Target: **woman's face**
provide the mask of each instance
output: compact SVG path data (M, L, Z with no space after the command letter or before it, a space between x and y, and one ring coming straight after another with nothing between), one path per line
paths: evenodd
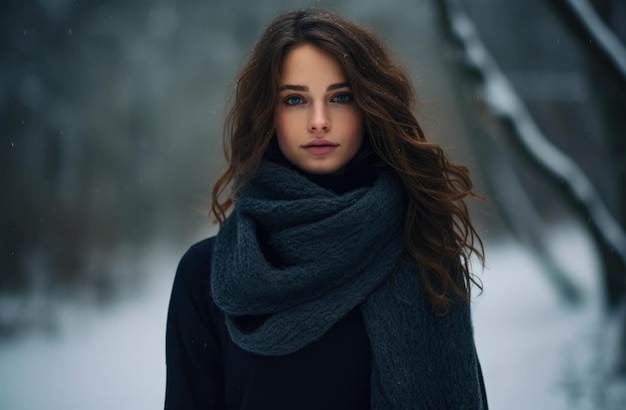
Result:
M278 104L275 110L275 124L278 145L283 155L294 165L303 171L312 174L329 174L341 171L345 166L358 152L363 140L363 121L361 111L353 100L351 91L341 67L334 57L322 50L310 44L302 44L289 51L284 58L279 89Z

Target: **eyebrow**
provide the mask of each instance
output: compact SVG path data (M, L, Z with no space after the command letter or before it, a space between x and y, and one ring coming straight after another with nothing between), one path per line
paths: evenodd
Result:
M279 87L279 92L285 90L291 90L298 91L307 92L309 91L309 87L301 85L294 85L286 84L288 85L283 85ZM349 87L349 86L348 82L340 82L342 83L337 83L329 85L326 90L326 91L330 91L343 88L345 87Z

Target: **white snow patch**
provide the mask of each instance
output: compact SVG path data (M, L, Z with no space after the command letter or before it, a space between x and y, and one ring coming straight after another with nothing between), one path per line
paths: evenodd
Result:
M514 410L519 409L548 409L555 410L571 408L570 395L566 386L579 377L577 370L588 369L595 357L593 352L598 346L597 340L602 316L601 292L599 283L600 263L594 247L587 233L581 227L570 225L552 230L550 251L565 270L584 291L584 301L582 306L573 307L565 305L551 287L541 267L530 252L514 242L488 243L486 250L488 265L483 276L484 293L477 297L473 310L477 347L483 368L490 408Z
M145 255L151 277L142 293L114 307L104 309L88 308L77 310L75 305L63 307L60 329L53 334L34 333L30 336L0 345L0 409L33 410L46 408L70 410L127 409L150 409L163 407L165 380L165 325L172 280L179 255L156 251Z

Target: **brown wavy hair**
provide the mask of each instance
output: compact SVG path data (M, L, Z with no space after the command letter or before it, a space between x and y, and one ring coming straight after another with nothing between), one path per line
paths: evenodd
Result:
M467 167L452 163L439 145L427 141L414 113L416 99L413 87L406 72L392 60L384 44L370 31L336 14L318 9L309 9L280 14L265 30L253 50L250 59L238 76L231 108L226 118L224 132L224 150L227 167L215 183L212 194L212 212L219 223L223 222L236 194L251 179L262 160L281 160L274 132L274 112L278 99L282 62L287 52L297 45L311 44L333 55L342 67L356 104L362 111L366 135L362 149L353 162L363 166L393 170L402 182L406 197L404 213L405 256L420 268L428 299L437 312L447 313L453 300L469 301L472 282L482 290L480 282L470 272L470 259L473 253L484 263L483 244L471 222L465 199L479 196L474 193Z

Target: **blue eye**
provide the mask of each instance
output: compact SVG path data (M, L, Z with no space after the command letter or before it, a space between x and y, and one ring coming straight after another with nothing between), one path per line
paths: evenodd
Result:
M336 102L344 104L352 101L352 97L348 94L340 94L336 96L335 96L333 100Z
M296 96L290 96L285 100L286 104L291 105L298 105L303 103L304 101L302 97Z

